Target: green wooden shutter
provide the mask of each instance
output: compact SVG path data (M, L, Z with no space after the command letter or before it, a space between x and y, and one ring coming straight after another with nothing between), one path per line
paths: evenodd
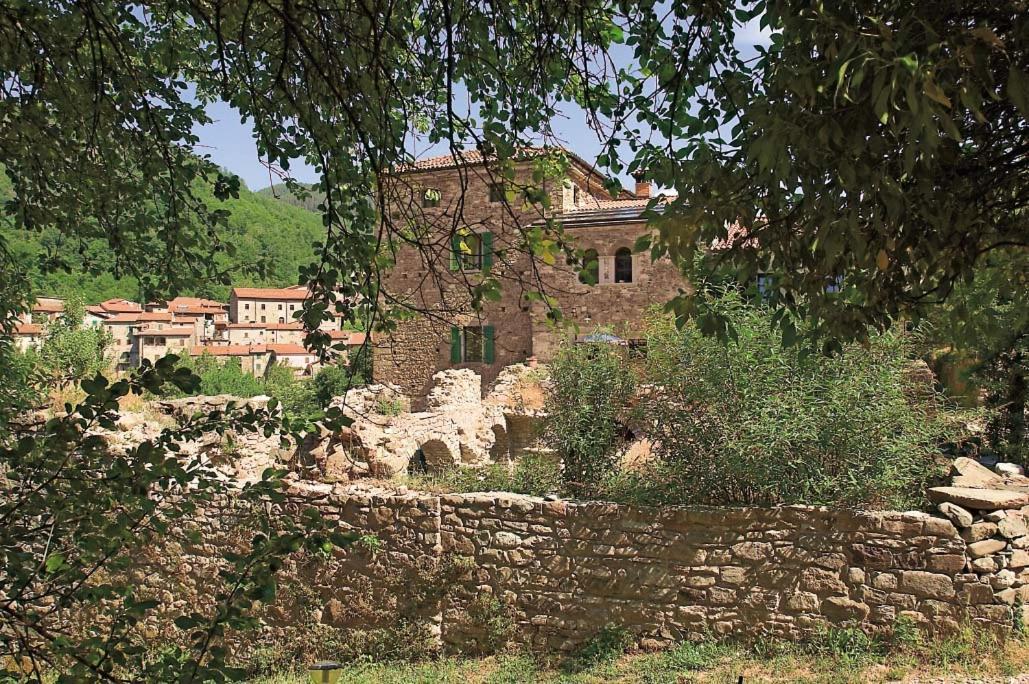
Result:
M494 326L484 326L483 331L483 343L484 347L483 352L483 359L486 364L493 364L495 357L495 330Z
M482 257L482 268L483 272L489 272L493 264L493 234L490 232L481 233Z
M456 364L462 362L461 335L461 328L452 325L451 330L451 362Z
M455 271L460 270L461 256L461 243L462 239L459 233L455 232L452 236L451 242L450 263L450 270Z

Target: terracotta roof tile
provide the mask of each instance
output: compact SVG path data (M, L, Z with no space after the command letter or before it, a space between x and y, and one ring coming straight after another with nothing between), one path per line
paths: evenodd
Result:
M303 345L297 344L266 344L267 349L281 355L306 355L313 354L313 352L308 351Z
M27 336L42 334L43 330L42 326L38 324L28 323L17 324L14 330L14 335Z
M365 343L366 337L366 333L362 332L348 331L340 331L335 330L327 332L333 341L344 341L349 346L357 346Z
M266 353L266 347L263 345L198 345L190 348L190 356L199 356L205 353L215 356L247 356Z
M124 323L128 324L133 323L139 323L141 312L135 312L133 313L116 313L111 315L103 321L104 325L119 323Z
M188 337L195 334L195 330L192 326L186 327L176 326L164 328L153 328L146 326L137 331L136 335L144 336Z
M60 313L64 311L64 302L61 300L53 298L45 298L36 301L32 307L32 312L45 313Z
M249 299L284 300L297 300L306 299L308 295L307 289L297 286L288 288L233 288L231 293L238 298Z
M481 164L488 159L479 149L469 149L420 159L410 163L397 166L400 173L446 169L469 165ZM552 153L562 152L583 171L602 176L595 166L570 150L557 146L524 148L515 156L516 160L536 158Z
M171 312L163 311L153 311L149 312L138 312L138 320L143 321L149 321L172 322L173 317Z
M101 302L98 306L106 311L114 313L123 313L140 312L144 309L140 304L123 299L113 298Z

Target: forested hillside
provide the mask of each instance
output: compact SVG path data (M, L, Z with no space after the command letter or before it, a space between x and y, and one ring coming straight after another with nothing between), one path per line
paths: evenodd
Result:
M281 287L298 283L298 267L315 259L314 243L324 238L320 215L265 192L253 192L241 186L239 198L220 202L209 196L205 199L211 206L227 209L230 213L228 233L222 238L236 247L235 256L217 255L218 264L234 269L233 285ZM15 229L10 218L0 213L0 235L27 271L37 294L65 297L75 293L89 303L116 296L136 300L140 298L138 283L131 275L115 273L115 261L107 242L97 239L82 244L63 242L57 231L29 231ZM164 294L197 295L226 300L230 287L211 283L196 291ZM13 194L9 179L0 171L0 201L9 200ZM54 270L43 265L56 259L65 261L71 271Z
M285 203L312 211L317 212L322 199L320 194L314 193L305 198L300 198L290 192L284 184L276 184L256 191L256 193L263 196L273 198Z

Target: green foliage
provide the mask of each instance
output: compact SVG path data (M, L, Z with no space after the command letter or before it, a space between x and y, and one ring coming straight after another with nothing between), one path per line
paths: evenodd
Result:
M315 385L310 378L298 378L292 368L275 364L269 367L263 382L263 393L278 399L283 410L290 416L312 418L319 414L321 407L317 398Z
M682 502L726 504L837 503L903 507L921 502L926 481L936 472L935 460L944 434L938 414L943 408L931 387L913 387L906 372L910 363L907 336L893 332L875 336L865 345L851 345L833 357L807 353L796 346L784 347L780 331L771 325L774 314L765 307L747 304L732 290L719 297L709 295L706 304L731 323L736 335L727 345L705 335L696 323L679 330L667 316L655 315L648 325L645 378L655 389L641 399L641 411L650 421L646 429L662 461L653 474L643 474L638 484L663 481L667 494Z
M938 367L959 369L961 375L954 384L971 386L962 393L974 401L980 389L985 390L986 405L994 412L986 434L988 444L1001 459L1029 465L1029 443L1026 439L1025 413L1029 400L1029 251L1008 249L996 251L984 256L972 282L959 283L946 302L930 313L926 330Z
M62 388L107 370L109 363L107 351L112 341L111 333L101 326L83 327L82 322L84 310L80 299L70 299L65 302L65 310L56 321L48 325L37 357L39 366L55 385Z
M615 467L614 450L619 433L618 419L623 416L628 401L634 390L634 380L622 354L614 346L602 344L587 344L563 347L549 368L553 389L547 401L548 420L546 430L547 441L561 457L565 484L569 490L577 495L586 495L598 492L603 480Z
M323 228L317 214L241 188L238 197L218 201L208 188L201 187L196 193L213 209L230 212L221 238L232 243L232 254L222 251L215 254L212 264L236 286L281 287L297 284L300 266L313 262L316 257L315 243L323 236ZM24 268L35 292L64 298L76 297L88 302L98 302L110 298L136 300L164 295L202 296L227 301L230 287L227 283L211 280L190 284L174 291L143 293L140 281L126 264L119 263L116 253L104 238L92 237L75 244L67 244L59 227L36 230L12 227L0 220L0 237L6 241L19 265ZM0 202L12 199L9 182L6 189L0 185Z
M183 441L195 440L202 434L264 430L271 434L288 432L288 423L263 410L249 408L200 416L124 451L109 449L105 439L85 435L95 428L117 430L119 399L172 384L185 392L196 392L200 380L168 357L112 384L100 374L81 383L86 398L65 416L49 419L44 426L0 434L0 460L5 466L5 495L0 501L0 558L2 562L0 630L24 635L25 641L3 641L3 676L18 678L12 669L29 662L31 679L64 682L136 680L153 681L226 681L242 674L225 663L225 633L253 630L260 624L253 616L255 605L272 601L276 592L276 573L284 557L301 550L318 554L348 543L350 538L326 527L313 509L285 517L267 515L267 505L284 501L281 470L267 469L261 481L229 493L224 482L203 463L184 464L172 456ZM254 533L242 552L225 551L223 568L209 588L217 607L209 614L195 613L191 605L181 609L140 594L133 570L148 550L165 545L170 526L185 525L201 505L226 495L254 509ZM160 613L184 631L185 643L165 649L156 658L133 637L133 627ZM38 537L40 525L47 529L45 544ZM35 617L24 620L26 608Z
M389 398L381 397L376 400L375 407L376 413L383 416L397 416L403 413L405 409L405 403L403 399L399 398Z
M560 467L555 459L544 456L528 454L520 457L512 464L492 463L482 468L453 467L438 473L414 475L409 478L411 487L426 491L457 492L499 491L541 496L561 491L563 484Z
M343 396L349 389L365 385L371 377L370 368L363 371L355 361L356 358L364 358L367 354L351 355L350 364L345 366L337 364L323 367L315 374L312 380L317 404L323 408L328 406L334 398Z
M631 632L620 626L609 624L600 629L589 641L571 656L565 664L565 669L571 672L583 672L604 664L613 662L626 652L628 648L633 645L634 639Z

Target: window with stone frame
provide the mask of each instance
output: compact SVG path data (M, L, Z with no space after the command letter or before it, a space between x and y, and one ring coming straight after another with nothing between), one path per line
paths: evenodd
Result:
M478 363L493 364L495 357L495 326L485 325L487 326L473 326L453 327L451 338L451 363Z
M483 330L481 326L467 326L463 328L463 341L462 360L465 362L481 362L483 359L483 343L484 341Z
M633 283L633 260L631 250L626 247L622 247L615 252L614 265L614 283Z

